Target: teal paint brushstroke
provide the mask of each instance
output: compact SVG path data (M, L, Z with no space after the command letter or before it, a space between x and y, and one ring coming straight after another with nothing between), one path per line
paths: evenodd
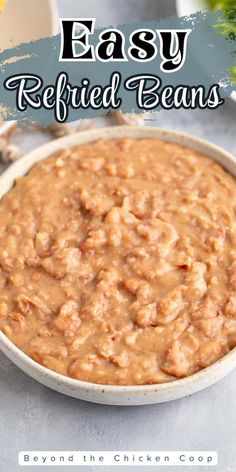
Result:
M154 60L146 63L135 62L130 59L128 62L59 62L60 44L60 35L23 44L0 53L0 104L8 110L4 119L17 120L21 123L37 121L43 125L47 125L55 121L53 111L41 109L35 110L29 108L22 114L16 108L16 96L15 91L7 91L4 87L4 81L12 75L26 73L36 74L42 77L45 86L55 83L57 75L62 71L68 72L71 85L80 85L81 79L88 77L92 85L100 85L104 86L109 83L110 77L114 70L118 70L122 75L123 80L135 74L157 74L162 81L162 86L171 85L176 86L180 84L192 86L204 85L207 90L213 83L221 83L220 93L223 98L229 96L235 88L230 79L229 71L233 63L233 53L235 49L235 42L231 41L219 34L215 25L220 24L224 21L222 12L208 13L198 12L188 17L173 17L162 20L129 25L123 25L119 27L126 37L126 53L127 51L129 34L138 28L163 29L193 29L188 39L187 54L184 66L179 70L170 74L166 74L160 71L160 58L159 53ZM126 90L122 85L118 93L122 100L122 109L123 113L132 112L141 112L136 105L135 93ZM91 118L104 114L104 110L80 109L70 109L68 120L70 122L84 118ZM96 45L102 29L96 29L89 43ZM6 64L13 56L20 57L26 55L31 57L21 59L14 63Z

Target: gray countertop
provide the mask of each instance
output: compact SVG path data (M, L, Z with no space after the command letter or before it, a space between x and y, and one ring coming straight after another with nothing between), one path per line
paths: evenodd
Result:
M219 454L219 466L214 469L220 472L236 472L236 452L235 448L236 426L236 370L220 382L206 390L184 399L164 404L139 407L113 407L91 404L70 398L50 390L30 378L13 365L4 355L0 354L0 472L14 472L21 469L17 465L17 454L21 450L216 450ZM161 112L156 117L156 125L179 129L206 138L236 154L236 104L229 100L216 111L185 110ZM130 21L154 18L157 5L165 9L162 16L173 13L174 1L126 1L118 20L114 12L114 1L99 1L99 12L94 11L97 2L93 1L58 0L61 16L75 16L80 3L80 16L98 15L100 24L124 22L128 17ZM22 149L27 150L46 140L45 135L23 135L20 139ZM87 470L96 471L99 467L88 467ZM180 470L180 468L171 467L167 470ZM129 11L134 11L133 16L127 16ZM138 466L140 472L145 469ZM126 467L127 472L133 468ZM129 7L135 5L135 10ZM202 469L195 467L196 471Z

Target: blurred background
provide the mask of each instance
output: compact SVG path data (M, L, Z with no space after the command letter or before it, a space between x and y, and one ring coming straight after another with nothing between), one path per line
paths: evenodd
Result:
M175 0L120 0L116 2L112 0L59 0L57 2L59 12L61 16L67 16L69 10L72 16L80 15L81 17L89 15L96 18L97 26L116 26L123 23L133 23L141 21L148 21L169 16L176 15L176 9Z

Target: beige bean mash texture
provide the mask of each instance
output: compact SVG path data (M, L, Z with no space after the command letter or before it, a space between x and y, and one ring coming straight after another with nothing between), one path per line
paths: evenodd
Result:
M126 385L152 384L166 382L188 376L213 363L236 345L236 181L212 160L191 149L153 139L106 140L61 151L35 165L28 175L18 179L14 187L0 202L0 328L18 347L39 363L55 371L76 379L103 384Z

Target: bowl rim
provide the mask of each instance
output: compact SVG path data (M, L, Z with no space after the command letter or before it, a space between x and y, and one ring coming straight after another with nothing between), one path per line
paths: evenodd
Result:
M0 191L0 200L10 190L15 179L19 176L27 175L28 171L39 161L45 159L58 150L66 146L70 147L82 145L83 143L92 142L98 139L114 139L123 137L133 137L137 139L142 139L146 137L154 138L169 142L178 143L182 145L194 148L200 145L201 151L214 160L218 162L232 174L236 174L236 160L233 155L226 151L222 148L204 139L193 136L190 134L165 128L150 127L128 126L124 125L104 128L97 128L76 133L52 141L36 148L12 164L0 177L0 187L4 180L8 183ZM168 382L157 384L131 385L118 385L98 384L75 379L56 372L36 362L21 350L0 330L0 350L17 366L27 373L29 376L34 377L33 373L37 374L37 379L45 377L55 383L68 387L73 391L80 391L98 393L105 393L115 395L119 395L123 393L137 394L165 392L173 393L197 383L206 377L210 377L218 370L226 370L226 374L231 368L227 370L235 360L236 367L236 347L214 363L190 376ZM226 168L228 163L231 170ZM26 166L26 170L21 171Z

